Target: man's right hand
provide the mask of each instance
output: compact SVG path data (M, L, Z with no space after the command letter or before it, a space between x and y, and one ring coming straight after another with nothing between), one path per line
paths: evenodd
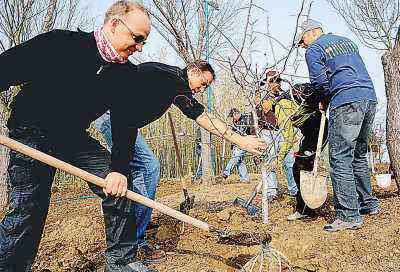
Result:
M127 192L127 177L117 172L110 172L105 179L106 181L106 186L107 187L103 188L103 192L107 195L105 196L111 195L117 197L126 196Z
M327 107L327 103L325 101L321 101L320 103L319 101L319 110L322 111L326 111Z
M264 140L260 139L255 136L251 135L247 135L249 136L242 136L238 142L237 145L241 148L239 149L245 150L255 155L262 155L265 150L266 150L267 146L267 145Z

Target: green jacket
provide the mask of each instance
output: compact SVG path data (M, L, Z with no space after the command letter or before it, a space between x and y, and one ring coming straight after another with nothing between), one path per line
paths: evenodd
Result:
M283 142L280 145L278 157L278 162L282 162L286 156L293 147L294 140L295 134L295 130L292 122L290 118L297 110L297 105L292 101L288 99L284 98L279 100L275 105L275 115L277 119L277 123L280 129L282 129Z

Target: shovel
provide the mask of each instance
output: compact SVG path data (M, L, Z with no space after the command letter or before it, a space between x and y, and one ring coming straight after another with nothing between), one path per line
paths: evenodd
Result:
M195 196L194 195L190 197L187 188L186 183L183 177L183 166L178 145L174 126L173 122L172 115L169 111L168 116L172 134L173 136L174 146L178 163L178 167L179 177L181 181L184 198L184 201L180 203L179 210L184 213L188 215L189 210L193 208L194 204L194 200Z
M318 139L317 146L316 154L314 162L313 170L312 172L302 171L300 173L300 189L302 197L307 206L313 209L319 208L326 201L327 195L327 190L326 177L318 174L318 163L320 158L322 145L325 126L325 112L321 110L321 120Z
M257 215L260 211L260 209L258 206L251 204L254 199L259 191L261 190L262 186L262 181L260 181L253 189L248 199L247 200L239 197L236 198L233 202L234 205L242 206L247 212L248 215L253 216Z
M261 180L253 189L248 199L246 200L242 198L238 197L233 201L233 204L236 205L241 206L245 209L246 209L248 215L253 216L257 215L261 210L261 208L255 205L251 204L258 192L260 192L263 187L263 180ZM267 165L271 163L276 157L277 156L272 156L272 157L268 159L266 163L263 165ZM267 167L268 168L264 170L266 171L270 171L271 169Z
M172 217L178 220L189 224L193 226L216 235L218 239L218 243L225 244L229 244L246 245L250 246L258 244L265 244L270 242L271 236L266 233L247 233L238 231L227 233L214 227L211 225L173 209L167 206L152 200L129 190L128 189L126 197L131 200L156 210L162 213ZM33 158L55 168L57 168L80 178L105 189L106 186L106 180L81 169L53 157L2 135L0 135L0 144L6 146L11 149Z

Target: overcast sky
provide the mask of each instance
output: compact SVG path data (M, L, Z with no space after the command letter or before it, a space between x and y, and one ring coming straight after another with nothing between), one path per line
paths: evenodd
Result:
M323 0L314 1L311 14L311 18L320 21L323 25L325 32L332 32L336 34L345 36L354 40L359 47L362 56L376 88L377 95L379 100L380 108L384 108L386 101L385 97L383 73L381 62L381 57L382 53L365 47L355 35L349 31L342 18ZM257 0L258 4L268 11L270 19L270 28L271 34L285 44L289 44L293 37L296 23L296 15L300 8L301 0ZM96 24L100 25L104 16L105 10L115 1L111 0L89 1L86 3L90 8L91 13L95 18ZM151 55L157 54L161 46L159 45L164 45L168 48L159 35L153 31L149 38L145 48L145 53ZM266 23L262 19L266 16L261 16L260 20L257 26L259 31L264 32ZM171 64L178 65L181 61L175 57L171 48L171 54L172 58L168 60ZM301 75L308 76L306 65L303 63L299 71ZM276 56L283 56L286 52L277 48ZM260 51L265 51L265 53L270 54L262 45L257 45ZM385 112L381 110L379 113L379 119L384 118ZM304 55L304 50L300 49L301 54Z

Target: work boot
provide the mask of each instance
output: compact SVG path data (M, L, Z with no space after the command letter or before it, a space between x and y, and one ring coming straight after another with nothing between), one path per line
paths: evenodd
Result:
M330 232L334 232L348 229L353 230L360 229L362 226L362 222L349 222L343 221L339 219L336 219L333 223L325 225L324 228L324 230Z
M302 214L297 211L296 212L288 216L287 219L289 221L293 221L303 219L308 217L310 216L306 214Z
M379 208L374 208L376 209L366 210L360 210L360 214L363 215L372 215L370 216L378 215L380 211Z
M106 264L104 272L159 272L158 270L149 268L145 266L142 262L138 261L123 265L122 265L107 263L106 261Z
M157 249L145 242L143 245L139 246L138 251L138 257L146 263L154 263L163 261L166 259L166 255L165 251L158 249Z

